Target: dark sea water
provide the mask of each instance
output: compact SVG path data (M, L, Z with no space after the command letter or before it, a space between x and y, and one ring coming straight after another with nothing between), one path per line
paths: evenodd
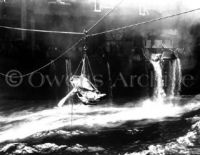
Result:
M200 101L198 96L194 97L188 97L174 98L163 100L154 100L146 99L136 102L131 102L120 105L108 103L96 106L87 106L80 104L71 104L67 105L62 108L57 108L57 102L53 101L2 101L0 111L0 155L7 155L69 155L89 154L94 155L125 155L163 155L167 154L182 155L195 155L200 154Z

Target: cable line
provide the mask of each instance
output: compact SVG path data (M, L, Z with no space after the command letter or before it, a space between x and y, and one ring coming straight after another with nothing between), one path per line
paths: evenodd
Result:
M79 44L82 40L82 38L76 42L69 48L64 52L58 56L58 57L53 60L52 60L48 63L41 67L33 71L26 74L24 74L20 76L15 76L15 78L23 78L27 76L31 75L47 67L56 61L69 52ZM14 76L10 76L6 74L2 73L0 73L1 76L5 76L7 78L11 78Z
M93 29L105 19L103 18L105 18L109 15L118 7L119 7L119 5L125 0L120 0L122 1L118 1L120 2L116 4L115 7L114 7L106 13L105 14L105 15L100 18L93 26L90 26L92 27L87 30L87 33L91 31Z
M84 35L84 33L78 32L74 32L60 31L46 30L33 29L29 29L16 27L4 26L0 25L0 28L5 29L13 30L22 31L33 32L44 33L48 33L61 34L65 34L68 35L66 34L71 35Z
M148 24L151 23L165 19L166 19L178 16L185 14L186 14L200 10L200 8L196 8L198 9L195 9L179 13L167 16L156 18L151 20L138 23L129 25L127 26L122 27L118 28L105 31L97 33L96 33L89 35L89 37L93 37L109 33L113 32L127 29L135 27L142 25Z

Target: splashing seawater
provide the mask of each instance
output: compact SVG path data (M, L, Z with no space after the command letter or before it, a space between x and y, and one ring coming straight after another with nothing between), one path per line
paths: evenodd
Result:
M120 126L128 121L136 121L149 120L149 124L153 121L160 121L165 120L166 117L180 117L183 113L198 109L200 107L200 103L192 103L182 106L176 105L172 103L165 104L163 99L165 95L163 87L162 70L159 62L152 62L155 72L157 85L156 86L154 96L155 94L154 100L147 99L138 103L132 103L126 104L122 106L117 106L109 103L105 105L91 106L87 106L80 104L73 105L73 112L71 109L71 105L67 105L61 108L56 107L51 109L32 111L28 110L23 112L13 113L12 115L4 117L2 115L0 118L0 122L1 126L0 131L0 142L3 142L9 140L23 139L32 135L40 132L54 130L62 128L77 128L81 127L88 128L91 130L100 130L105 127L110 128L116 127ZM148 121L144 122L148 124Z
M180 59L179 58L176 60L177 62L178 76L178 94L181 90L182 76L182 68Z
M173 98L175 95L179 95L179 93L181 90L182 75L182 71L181 62L179 58L177 58L172 64L172 68L171 75L172 73L171 79L172 77L171 82L171 90L170 94Z
M32 112L27 111L15 113L9 116L1 117L0 121L1 125L0 134L0 142L3 142L9 140L23 139L39 132L53 130L65 127L65 128L78 127L91 128L95 130L99 130L105 127L117 127L128 121L138 121L146 119L153 121L159 121L164 120L165 117L179 117L181 114L191 110L200 106L200 104L189 104L185 106L175 106L172 104L157 104L156 102L149 100L144 100L140 104L133 106L133 103L122 106L107 105L97 106L87 106L80 104L74 105L73 110L72 125L71 122L71 116L72 112L71 109L71 105L67 105L61 108L55 108Z
M170 81L170 83L167 83L168 88L170 85L170 91L168 95L171 97L173 97L177 95L179 95L180 90L181 90L182 75L182 71L181 63L179 57L172 62L171 67L169 74L170 74L169 78L171 78ZM152 64L154 68L155 76L156 85L154 89L154 99L161 101L166 97L166 94L164 89L164 85L162 69L160 62L161 61L151 61L151 65Z
M171 87L170 94L173 98L174 97L176 92L175 93L176 89L176 77L177 65L177 61L175 61L177 60L173 61L171 65L172 65L171 68L171 76L172 74L171 79Z
M163 100L163 99L166 95L164 91L164 85L162 73L162 69L161 66L160 61L151 61L152 64L154 68L155 73L155 77L156 85L154 89L154 98L160 101Z

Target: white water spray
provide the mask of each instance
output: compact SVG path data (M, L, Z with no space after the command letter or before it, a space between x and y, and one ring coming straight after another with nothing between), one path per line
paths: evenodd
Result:
M165 96L166 95L164 91L164 85L162 73L162 69L160 63L160 61L151 61L152 64L154 68L155 74L156 87L154 89L154 97L159 100L163 100L163 99Z
M180 59L177 58L172 64L172 73L171 71L172 76L169 77L173 78L171 80L171 87L170 94L173 98L175 95L179 95L179 93L181 89L182 73L182 69Z
M182 74L182 68L180 59L178 57L177 61L178 75L178 92L182 91L181 90Z
M170 96L173 96L171 97L175 96L175 92L176 82L176 68L177 64L175 60L174 62L172 62L171 66L172 64L171 69L171 74L172 74L171 78L170 82L171 80L171 85Z
M181 90L182 75L182 71L181 63L179 58L178 58L174 60L171 65L170 70L168 77L171 79L166 81L170 83L166 83L169 88L169 91L167 95L171 96L169 97L174 97L175 95L179 95L180 90ZM151 63L153 66L155 74L155 80L156 82L154 90L154 99L156 99L160 101L163 100L166 95L164 88L164 82L163 77L164 77L162 73L162 68L160 62L161 61L151 61Z
M89 106L81 105L83 104L74 105L73 110L73 116L72 120L73 122L71 125L71 105L67 105L60 108L56 108L36 111L32 112L28 110L23 112L13 113L12 115L3 117L2 115L0 118L0 124L2 124L0 131L0 143L8 140L12 140L23 139L34 134L39 133L44 131L48 131L55 130L61 128L82 127L90 129L92 131L100 130L105 127L109 128L117 127L128 121L140 121L146 124L159 121L164 121L166 117L180 117L184 113L200 107L200 103L193 103L182 106L175 105L169 104L159 104L154 101L150 100L146 100L134 105L132 103L121 106L109 105ZM141 120L146 120L144 122Z

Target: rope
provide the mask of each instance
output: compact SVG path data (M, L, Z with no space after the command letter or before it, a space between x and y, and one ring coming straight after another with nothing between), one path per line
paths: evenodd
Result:
M143 22L142 22L135 24L130 25L118 28L109 30L102 32L89 35L87 36L93 37L104 34L109 33L126 29L139 26L140 25L146 24L158 21L165 19L166 19L178 16L189 13L200 10L200 8L196 8L198 9L195 9L179 13L171 15L158 18ZM55 59L43 66L29 73L19 76L15 76L15 78L22 78L28 76L45 68L50 65L54 62L61 58L63 56L70 51L75 47L81 42L83 38L81 38L81 39L71 46L70 48L60 55ZM69 34L73 34L84 35L85 33L72 32L56 31L38 30L34 29L30 29L18 28L14 27L0 26L0 28L10 29L22 31L27 31L49 33L54 33ZM87 30L90 31L95 27L107 16L118 7L118 5L124 0L121 0L114 8L107 13L95 23L92 27ZM0 73L1 76L4 76L8 78L13 77L2 73Z
M74 75L76 75L79 69L81 64L82 64L82 62L81 60L75 72L74 71Z
M88 33L69 32L61 31L56 31L40 30L32 29L28 29L13 27L4 26L0 26L0 28L16 30L21 31L39 32L44 33L52 33L67 34L80 35L84 35ZM39 71L47 67L59 59L64 55L70 51L80 43L84 38L83 36L82 38L73 45L66 51L60 55L55 59L43 66L29 73L19 76L15 76L15 78L23 78ZM117 4L113 9L109 11L101 18L90 28L85 32L89 32L90 31L95 27L107 16L118 7L118 5L124 0L121 0L120 3ZM3 76L7 78L12 78L12 76L9 76L3 73L0 73L0 76Z
M113 12L124 0L120 0L122 1L118 1L120 2L116 4L115 7L114 7L103 16L90 28L86 31L89 32L93 29L102 21L103 21L103 19Z
M19 76L15 76L15 78L23 78L30 75L35 73L45 68L50 65L56 61L69 52L75 47L83 40L81 39L79 40L69 48L67 49L69 50L67 50L63 53L58 56L58 57L53 60L52 60L48 63L41 67L33 71L23 75ZM12 76L8 76L7 74L0 73L0 75L5 77L8 78L12 78Z
M89 35L89 37L93 37L101 35L108 33L109 33L122 30L135 27L146 24L158 21L165 19L166 19L178 16L185 14L186 14L200 10L200 8L196 8L198 9L195 9L179 13L171 15L158 18L147 21L142 22L134 24L133 24L126 26L118 28L105 31L97 33L96 33Z
M81 39L86 39L87 37L88 32L89 32L93 29L102 21L103 21L104 17L105 18L115 10L124 0L121 0L120 2L116 4L116 6L109 11L103 16L92 26L87 30L84 30L84 33L81 33L85 35L86 36ZM75 75L77 73L80 66L81 62L80 62L75 72Z
M13 30L20 31L36 32L43 33L47 33L62 34L77 35L84 35L84 33L78 32L73 32L59 31L44 30L34 29L30 29L22 28L14 27L4 26L0 25L0 28L5 29Z
M89 67L89 71L91 72L92 79L94 82L96 86L96 80L95 82L94 76L90 62L88 56L87 57L87 63Z

